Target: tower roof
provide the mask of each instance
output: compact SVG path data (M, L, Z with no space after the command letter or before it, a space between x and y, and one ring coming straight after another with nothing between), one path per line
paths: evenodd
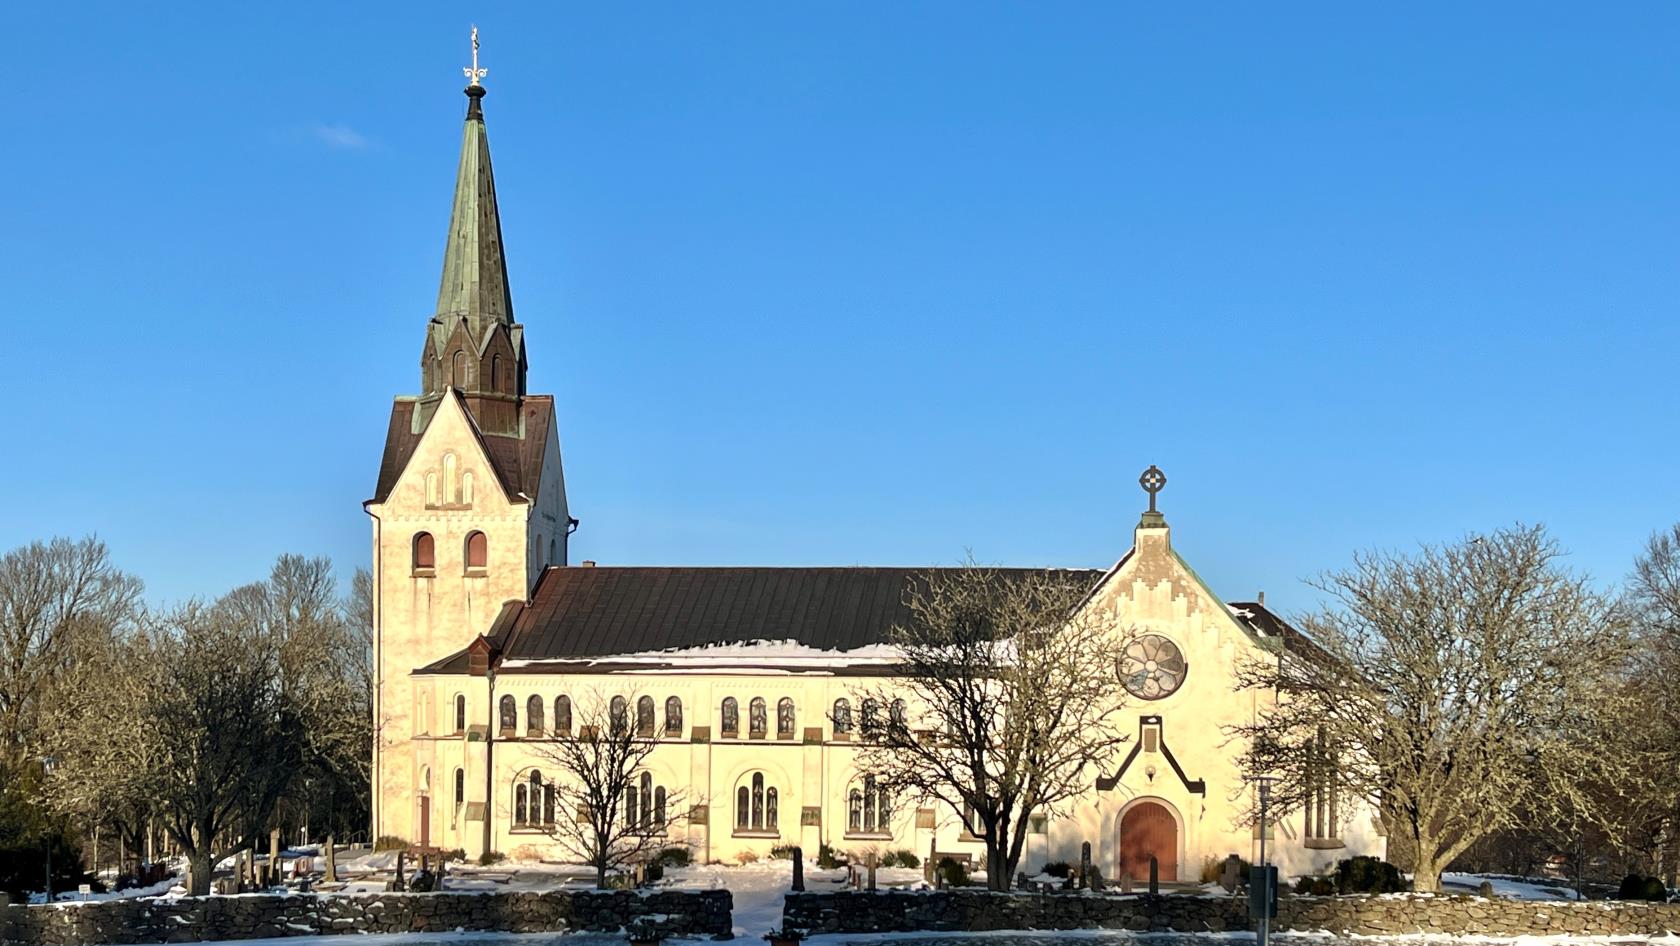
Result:
M464 90L469 99L435 317L437 322L446 325L465 317L476 331L491 322L514 324L490 154L481 103L486 90L475 82Z

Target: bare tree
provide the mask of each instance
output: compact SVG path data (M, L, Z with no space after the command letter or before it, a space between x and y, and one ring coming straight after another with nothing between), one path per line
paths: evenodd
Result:
M516 785L514 821L544 830L571 858L595 868L597 887L606 887L608 873L648 861L669 844L671 831L686 819L684 792L658 783L646 764L659 745L654 733L641 726L633 714L636 695L592 693L581 696L571 704L574 729L528 745L560 777Z
M1636 742L1629 753L1643 788L1623 820L1628 844L1643 853L1650 871L1672 886L1680 885L1680 704L1673 699L1675 681L1680 679L1680 522L1651 536L1642 555L1637 559L1629 590L1629 601L1635 616L1638 645L1633 671L1628 682L1630 715L1617 733Z
M1116 680L1116 665L1130 636L1106 614L1086 606L1090 582L1069 572L986 568L970 560L958 569L933 573L915 582L906 594L912 620L893 631L892 641L902 655L890 687L863 688L858 695L863 716L858 766L892 797L942 802L985 844L989 887L1006 891L1018 866L1033 816L1064 814L1071 802L1091 789L1095 771L1127 737L1122 728L1123 690Z
M1414 854L1415 890L1438 891L1440 872L1479 839L1530 818L1565 824L1602 819L1604 774L1617 772L1616 745L1599 739L1616 717L1631 649L1625 610L1558 563L1559 549L1540 527L1517 526L1404 555L1374 552L1357 555L1351 568L1316 580L1331 604L1301 622L1314 646L1292 646L1276 658L1239 666L1239 685L1276 694L1261 703L1253 724L1234 728L1249 772L1276 776L1275 811L1290 811L1327 797L1364 800L1378 809L1392 835Z
M0 556L0 767L17 761L26 753L26 743L36 731L56 683L75 662L78 645L89 637L108 637L125 629L134 619L142 587L139 580L120 571L111 560L105 545L92 536L75 542L62 537L21 547Z

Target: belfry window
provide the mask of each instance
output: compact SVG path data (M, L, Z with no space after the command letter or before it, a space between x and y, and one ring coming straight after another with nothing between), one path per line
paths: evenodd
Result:
M456 694L454 701L454 733L464 733L467 728L467 714L466 697L462 694Z
M609 718L610 736L615 737L623 736L628 730L628 707L627 700L622 696L613 696L609 703Z
M474 531L466 537L464 559L466 568L472 570L481 570L487 568L487 539L483 531Z
M415 535L412 546L412 554L413 570L417 572L430 571L435 568L435 543L432 535L427 532L420 532Z
M764 699L756 697L749 703L749 719L750 735L763 737L767 732L767 705Z
M846 698L840 698L835 701L832 712L832 721L834 732L838 735L852 733L853 724L850 703Z
M468 365L465 353L459 350L453 355L452 368L452 385L457 388L465 388L468 384Z
M570 735L572 724L572 711L571 702L568 696L562 695L555 699L554 710L554 733L558 736Z
M739 730L739 720L738 701L733 697L728 697L723 700L721 707L721 731L726 736L735 736Z
M650 737L654 734L655 722L655 706L653 698L647 695L642 695L637 702L637 736Z
M499 725L500 735L505 738L512 738L517 732L517 703L513 695L503 695L499 701Z

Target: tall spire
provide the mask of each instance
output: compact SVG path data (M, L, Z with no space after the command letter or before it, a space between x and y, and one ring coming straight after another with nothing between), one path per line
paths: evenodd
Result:
M522 327L514 319L504 255L496 193L482 108L486 89L478 82L487 72L478 65L477 27L473 31L473 63L466 69L468 105L437 304L421 359L423 416L427 416L447 390L459 392L484 433L515 434L519 428L519 406L524 395L527 368Z
M481 102L487 91L478 81L488 72L478 66L477 28L473 28L473 66L463 69L470 81L464 92L469 99L436 312L440 322L460 317L468 319L476 336L487 322L514 323L490 155Z

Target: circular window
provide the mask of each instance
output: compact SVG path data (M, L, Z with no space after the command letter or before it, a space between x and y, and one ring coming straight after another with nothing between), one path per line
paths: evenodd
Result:
M1187 663L1178 646L1166 637L1156 634L1146 634L1129 643L1117 663L1117 671L1120 681L1133 695L1146 700L1161 699L1176 691L1187 674Z

